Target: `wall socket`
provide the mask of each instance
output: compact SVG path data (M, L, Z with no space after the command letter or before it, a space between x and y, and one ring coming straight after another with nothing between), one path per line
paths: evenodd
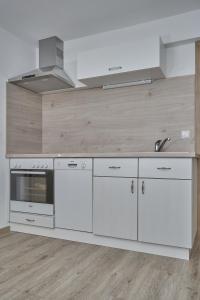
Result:
M181 139L186 139L190 138L190 130L182 130L181 133Z

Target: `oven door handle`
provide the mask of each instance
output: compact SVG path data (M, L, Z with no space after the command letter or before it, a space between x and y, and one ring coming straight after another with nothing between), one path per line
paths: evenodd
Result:
M40 171L42 172L38 171L11 171L11 174L19 174L30 175L28 174L33 175L46 175L46 172L42 171L44 172Z

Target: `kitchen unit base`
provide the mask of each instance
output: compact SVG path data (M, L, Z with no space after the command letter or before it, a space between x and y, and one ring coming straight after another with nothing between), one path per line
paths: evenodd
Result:
M37 235L54 238L74 241L83 243L94 244L109 247L117 248L121 249L134 251L147 253L176 258L187 260L189 260L190 256L191 249L175 247L145 243L135 241L99 236L89 233L71 230L61 229L56 228L54 229L45 228L13 223L11 223L10 226L11 231Z

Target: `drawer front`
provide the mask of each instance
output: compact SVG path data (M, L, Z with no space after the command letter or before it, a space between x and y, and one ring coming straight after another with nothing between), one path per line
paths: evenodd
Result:
M38 214L45 215L53 215L54 208L52 204L47 204L37 203L18 201L12 201L11 199L10 203L10 207L11 211L25 212Z
M143 159L139 159L139 177L152 178L165 178L184 179L192 179L192 159L188 158L141 158Z
M19 223L27 225L37 226L50 228L54 228L54 217L52 216L37 215L25 213L15 212L11 212L10 215L10 222L17 223Z
M94 159L94 176L103 176L122 177L137 177L138 171L138 160L137 158L133 159L120 159L116 158L112 159L108 158L109 159Z

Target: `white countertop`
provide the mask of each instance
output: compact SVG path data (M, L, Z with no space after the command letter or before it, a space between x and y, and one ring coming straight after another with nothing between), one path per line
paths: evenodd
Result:
M125 153L53 153L55 154L48 153L28 154L7 154L6 157L9 158L57 158L61 157L66 158L115 158L113 157L127 158L138 157L136 158L143 157L164 157L168 158L172 157L179 158L194 158L199 156L194 153L195 152L129 152Z

